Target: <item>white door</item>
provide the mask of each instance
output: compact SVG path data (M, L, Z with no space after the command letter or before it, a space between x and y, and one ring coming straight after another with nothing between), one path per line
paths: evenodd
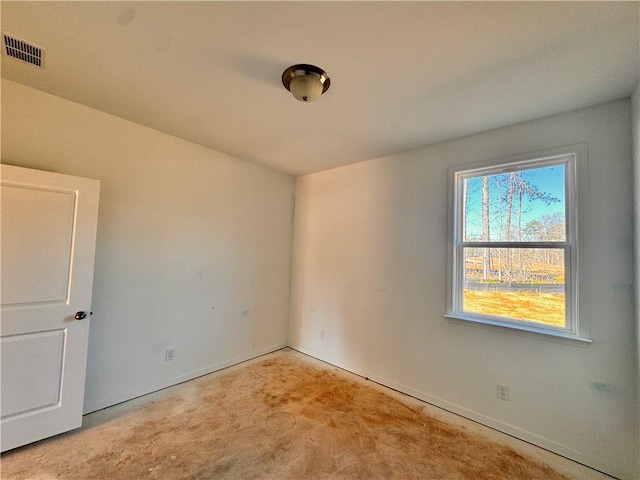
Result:
M0 300L1 304L0 355L1 382L0 389L0 448L4 451L79 427L82 419L98 206L100 181L10 166L2 165L0 169L0 238Z

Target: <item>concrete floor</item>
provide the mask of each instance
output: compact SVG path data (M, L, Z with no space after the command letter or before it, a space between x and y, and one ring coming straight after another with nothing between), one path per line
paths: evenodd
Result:
M82 429L9 452L2 457L1 478L14 480L89 479L357 479L541 479L595 480L612 478L561 457L388 389L291 350L287 349L85 416Z

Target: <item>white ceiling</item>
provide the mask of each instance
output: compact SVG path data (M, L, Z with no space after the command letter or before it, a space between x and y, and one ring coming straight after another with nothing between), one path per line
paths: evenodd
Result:
M482 131L629 96L639 79L639 2L185 2L2 2L2 31L46 48L45 68L41 70L3 55L1 76L246 160L268 165L296 176L395 153ZM285 68L296 63L313 63L325 69L331 77L331 89L312 105L298 102L283 88L280 77Z

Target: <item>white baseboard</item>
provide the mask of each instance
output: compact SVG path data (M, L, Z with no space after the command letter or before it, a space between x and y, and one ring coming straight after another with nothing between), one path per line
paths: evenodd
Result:
M148 384L138 388L103 399L91 402L84 405L83 414L87 414L160 390L220 370L287 347L285 343L264 348L253 352L208 366L165 380Z
M496 430L544 449L619 479L632 479L632 474L612 465L605 464L598 459L588 457L564 445L544 437L488 416L391 380L354 367L350 365L334 363L323 358L321 354L298 344L289 343L289 347L307 355L378 383L460 416Z

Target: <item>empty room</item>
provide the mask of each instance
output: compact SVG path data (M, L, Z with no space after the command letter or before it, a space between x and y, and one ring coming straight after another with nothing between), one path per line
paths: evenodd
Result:
M162 479L640 479L640 367L638 305L640 200L640 2L490 2L1 1L1 290L0 478L13 480Z

